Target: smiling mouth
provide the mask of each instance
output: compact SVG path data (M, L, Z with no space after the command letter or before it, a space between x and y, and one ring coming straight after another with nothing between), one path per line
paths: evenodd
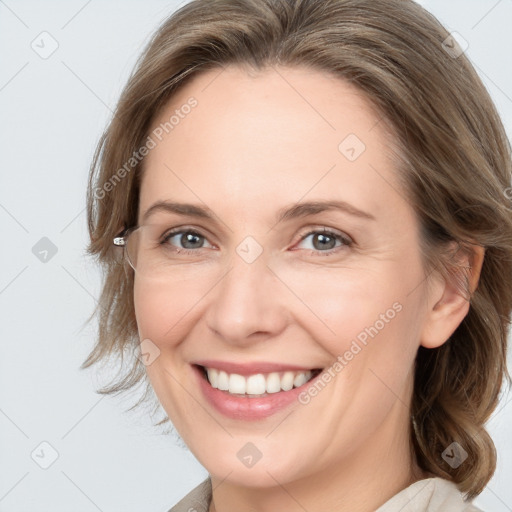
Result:
M245 376L234 373L230 373L220 370L197 365L201 371L204 378L208 381L212 388L227 392L230 395L242 397L262 397L281 392L285 392L303 386L318 375L323 369L313 369L306 371L288 371L282 372L260 373Z

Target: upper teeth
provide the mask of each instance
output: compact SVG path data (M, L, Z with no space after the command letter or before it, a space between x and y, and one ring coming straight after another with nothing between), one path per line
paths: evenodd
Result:
M232 374L212 368L206 368L208 379L212 387L234 394L260 395L265 393L274 393L282 391L289 391L294 387L298 387L304 384L312 378L312 371L298 372L288 371L281 374L277 372L266 374L255 374L246 377L238 374Z

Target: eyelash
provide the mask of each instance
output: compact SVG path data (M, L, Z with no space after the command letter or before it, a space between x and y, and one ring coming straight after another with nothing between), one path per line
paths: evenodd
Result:
M340 246L325 251L315 250L310 250L309 254L313 256L329 256L339 252L352 246L353 242L348 236L340 234L326 228L322 228L320 229L314 229L309 231L304 234L300 235L300 239L299 242L301 242L311 235L319 234L323 234L341 242Z
M314 250L310 250L310 255L315 256L320 255L325 256L329 256L342 250L351 247L354 242L347 236L337 233L326 228L321 228L308 231L300 236L299 243L306 239L308 236L316 234L323 234L336 239L342 243L342 245L326 251ZM176 228L163 235L160 244L163 245L167 244L170 239L179 234L192 234L202 238L207 239L202 233L192 228ZM172 246L177 253L184 254L192 254L203 248L192 249L180 248Z

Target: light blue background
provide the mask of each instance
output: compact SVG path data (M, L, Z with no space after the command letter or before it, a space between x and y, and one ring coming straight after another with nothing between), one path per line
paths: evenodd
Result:
M2 58L0 69L0 221L2 237L0 264L1 355L0 360L0 512L165 511L206 476L206 472L175 439L152 429L149 415L122 413L137 397L103 398L93 392L99 381L93 374L78 370L93 342L94 328L81 328L99 294L99 272L84 255L87 236L85 221L85 193L87 176L93 150L136 59L151 33L181 3L153 0L123 1L44 1L0 0L0 43ZM508 131L512 134L512 0L447 1L435 0L421 2L451 30L457 31L470 43L467 52L494 98ZM487 512L512 511L512 402L507 394L489 425L500 455L497 473L477 502ZM31 452L46 440L60 453L57 461L44 471L31 458ZM47 59L40 58L31 47L31 42L45 30L58 42L58 49ZM31 249L43 237L49 237L58 252L45 264L35 257Z

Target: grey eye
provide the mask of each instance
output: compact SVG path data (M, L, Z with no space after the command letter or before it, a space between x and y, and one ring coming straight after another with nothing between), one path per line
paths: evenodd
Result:
M303 247L302 248L315 250L320 251L324 251L333 249L340 246L345 242L341 236L335 233L329 232L319 231L315 231L308 234L301 240L301 244L310 239L309 246Z
M190 250L203 248L205 243L208 243L205 237L199 233L194 231L188 230L182 230L180 231L170 232L165 236L164 241L172 245L181 249L188 249Z

